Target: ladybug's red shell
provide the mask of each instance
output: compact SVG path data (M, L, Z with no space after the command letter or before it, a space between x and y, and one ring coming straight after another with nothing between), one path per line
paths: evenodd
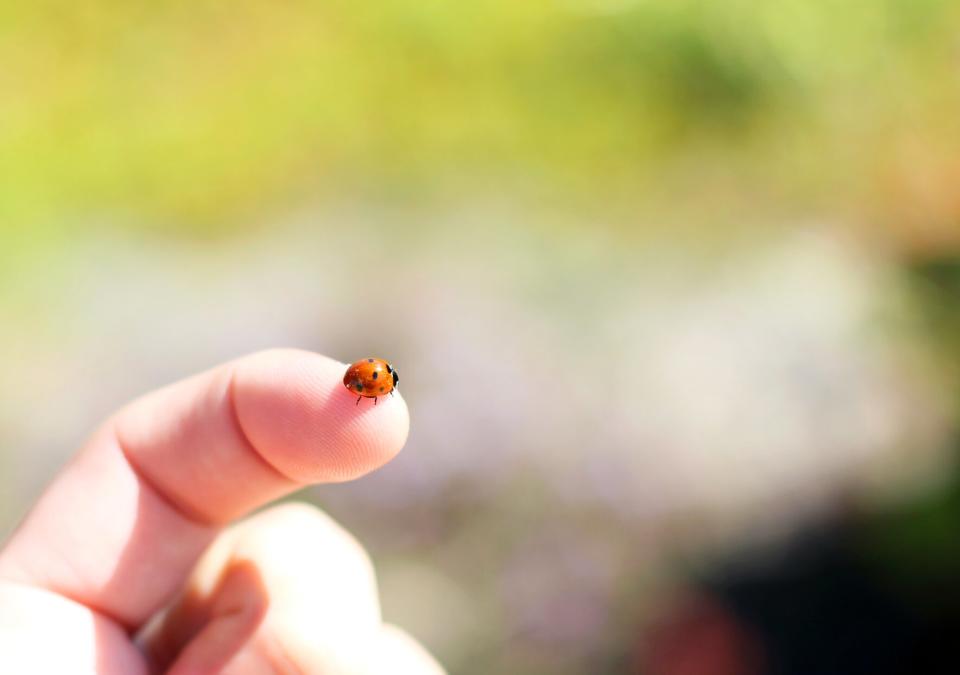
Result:
M347 369L342 382L346 388L359 397L376 398L383 395L390 394L397 386L400 380L396 371L386 360L374 358L367 358L356 362Z

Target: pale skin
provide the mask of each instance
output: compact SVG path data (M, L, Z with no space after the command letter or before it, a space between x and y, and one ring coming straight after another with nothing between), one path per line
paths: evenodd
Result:
M313 507L295 503L276 506L239 521L252 511L309 484L353 480L384 464L400 451L408 432L408 412L400 394L377 405L356 407L341 381L347 365L306 351L272 350L245 357L152 393L126 406L107 420L49 486L0 553L0 672L17 674L178 675L302 675L443 674L441 666L408 634L382 622L373 568L365 551L350 534Z

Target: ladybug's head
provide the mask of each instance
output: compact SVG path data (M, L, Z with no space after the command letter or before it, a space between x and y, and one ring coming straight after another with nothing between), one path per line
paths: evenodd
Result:
M388 372L392 374L393 378L393 383L394 387L397 387L399 383L399 377L397 371L389 364L387 364L387 368Z

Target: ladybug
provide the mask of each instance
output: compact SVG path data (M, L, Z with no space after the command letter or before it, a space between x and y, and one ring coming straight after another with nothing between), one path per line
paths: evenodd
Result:
M389 394L392 395L399 382L397 371L385 360L374 358L367 358L356 362L349 366L344 376L343 381L344 386L353 393L359 394L355 405L358 405L362 398L373 398L376 406L378 396Z

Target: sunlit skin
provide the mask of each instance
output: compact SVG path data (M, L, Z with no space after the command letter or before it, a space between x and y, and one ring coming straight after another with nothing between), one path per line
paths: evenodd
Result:
M389 672L434 675L444 671L415 641L398 628L382 624L373 569L363 548L345 531L313 507L288 503L230 526L237 518L307 484L351 480L383 465L401 449L408 432L408 412L401 398L361 415L340 387L345 364L311 353L277 349L234 361L138 399L109 418L54 480L0 553L0 672L21 675L59 673L207 675L247 675L277 673L368 675ZM145 632L143 627L167 604L171 610Z

